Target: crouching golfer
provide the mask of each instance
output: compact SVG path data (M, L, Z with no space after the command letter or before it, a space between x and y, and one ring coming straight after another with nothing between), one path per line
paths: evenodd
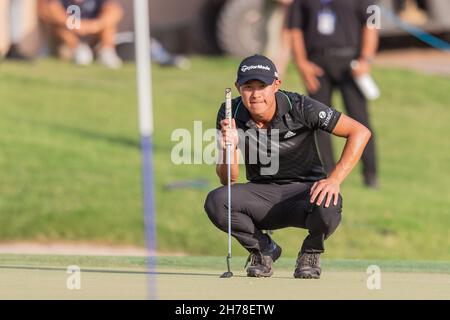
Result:
M263 230L273 230L288 227L306 228L309 233L300 248L294 274L294 278L320 278L320 254L324 252L324 241L335 231L341 220L342 204L340 185L357 163L371 135L370 131L358 122L328 106L303 95L280 90L281 81L272 60L260 55L254 55L243 60L239 66L235 85L241 96L232 100L232 128L228 129L228 122L225 118L225 104L220 107L217 119L217 129L221 131L219 137L221 148L226 148L226 142L232 142L231 189L231 233L250 253L247 273L248 277L270 277L273 273L272 263L280 257L282 250ZM215 168L223 186L210 192L205 202L206 213L215 226L224 232L228 232L227 195L227 175L226 152L222 152L222 160ZM319 129L347 139L345 146L339 161L328 177L325 173L316 144L316 133ZM237 183L239 172L238 162L239 152L244 153L247 183ZM267 151L264 158L261 148Z

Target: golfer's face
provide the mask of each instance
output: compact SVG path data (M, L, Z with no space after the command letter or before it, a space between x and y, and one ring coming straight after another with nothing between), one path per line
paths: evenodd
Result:
M275 100L275 93L278 89L278 81L280 80L275 80L273 84L268 85L261 81L257 80L252 80L239 87L239 90L244 104L251 114L260 115L264 113L274 106Z

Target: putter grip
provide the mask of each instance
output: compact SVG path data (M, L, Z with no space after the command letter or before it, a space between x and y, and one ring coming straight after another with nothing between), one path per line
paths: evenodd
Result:
M225 101L225 117L230 120L229 127L230 128L231 128L232 110L231 93L231 89L229 88L228 87L225 91L226 100Z

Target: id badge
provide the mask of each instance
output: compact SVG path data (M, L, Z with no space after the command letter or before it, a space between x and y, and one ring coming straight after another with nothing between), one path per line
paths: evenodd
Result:
M318 32L324 35L330 35L334 33L335 29L336 17L334 13L330 10L322 10L318 15Z

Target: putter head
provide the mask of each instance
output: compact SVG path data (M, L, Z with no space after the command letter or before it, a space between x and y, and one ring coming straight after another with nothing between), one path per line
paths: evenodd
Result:
M231 278L233 275L234 274L230 271L226 271L228 272L224 272L220 277L221 278Z

